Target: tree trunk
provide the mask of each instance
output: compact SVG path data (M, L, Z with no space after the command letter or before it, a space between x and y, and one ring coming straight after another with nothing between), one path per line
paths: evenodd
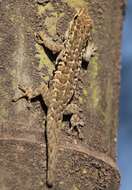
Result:
M119 85L120 79L119 77L120 67L119 63L120 59L120 43L123 9L123 0L83 0L75 1L64 0L46 1L20 0L1 0L0 5L0 104L0 190L30 190L36 190L47 189L46 184L46 154L44 130L42 126L44 116L43 107L39 97L32 101L32 108L28 109L26 100L22 99L14 104L12 101L13 97L20 94L17 88L18 84L37 87L42 82L50 80L54 67L54 58L53 54L48 57L44 48L35 41L35 32L44 30L47 34L47 39L61 42L69 23L78 7L88 7L90 16L94 21L93 35L94 41L97 47L97 53L91 60L87 68L84 65L80 75L80 80L78 86L78 101L73 99L82 109L83 118L85 118L85 125L82 129L85 138L81 141L75 136L70 136L66 133L67 128L62 128L62 132L60 136L60 142L57 162L55 184L53 189L62 190L118 190L120 178L116 163L116 138L118 118ZM43 72L43 76L39 72Z

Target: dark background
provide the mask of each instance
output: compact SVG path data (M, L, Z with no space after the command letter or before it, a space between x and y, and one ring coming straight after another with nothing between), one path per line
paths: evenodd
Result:
M122 69L121 70L121 77L120 106L120 115L119 113L120 119L120 123L118 137L118 164L120 171L122 180L121 181L121 186L120 190L132 190L132 0L128 0L128 3L126 8L126 12L123 29L122 43L121 58Z

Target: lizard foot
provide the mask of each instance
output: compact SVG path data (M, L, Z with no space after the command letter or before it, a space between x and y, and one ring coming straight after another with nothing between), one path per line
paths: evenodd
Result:
M78 116L79 115L74 114L71 118L71 126L69 130L68 129L68 134L70 134L74 135L73 131L74 133L74 131L77 132L79 139L82 140L84 139L83 132L82 134L81 129L84 125L84 122L82 121L81 120Z
M22 98L26 98L31 99L32 95L32 89L30 88L26 88L19 84L18 85L18 89L20 89L23 93L24 94L18 97L14 97L13 100L15 102L16 102L20 99Z
M97 49L94 43L90 42L89 42L87 47L86 48L85 52L83 54L83 60L86 60L84 61L89 62L91 57L94 56L95 56Z
M22 91L24 93L22 95L18 97L15 97L11 100L14 102L16 102L23 98L26 98L28 103L27 108L30 109L32 108L31 100L32 96L32 89L30 88L26 88L19 84L18 85L18 89Z

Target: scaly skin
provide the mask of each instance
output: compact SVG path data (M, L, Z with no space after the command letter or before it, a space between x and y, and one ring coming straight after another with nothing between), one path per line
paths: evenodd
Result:
M72 97L76 88L77 80L81 66L82 56L83 51L86 47L88 40L90 36L90 32L92 27L92 22L90 18L87 14L86 10L82 9L75 15L75 16L72 22L71 22L66 41L65 41L63 50L61 51L56 64L58 65L49 88L50 94L50 101L48 107L47 124L47 128L48 150L48 171L47 180L50 187L53 183L54 179L54 172L57 153L57 138L59 131L59 124L62 120L63 115L64 111L66 108L68 103Z
M54 177L55 167L57 156L58 139L60 130L60 123L62 122L62 118L65 111L69 107L69 103L73 96L76 89L79 73L83 56L83 52L86 59L86 53L84 52L85 50L88 52L88 56L87 61L95 49L92 47L89 54L89 48L85 47L89 44L91 35L90 35L93 24L91 18L90 18L86 9L80 9L74 17L70 24L68 31L66 34L66 39L64 43L63 48L60 52L57 58L56 62L57 68L53 75L52 79L49 83L49 87L46 87L46 85L43 85L39 88L33 91L29 88L27 89L19 88L26 93L23 96L29 97L29 100L39 94L41 94L48 108L46 129L48 161L47 164L47 185L52 186L54 181ZM78 117L75 114L75 118L73 115L73 125L79 125ZM51 47L51 43L49 46ZM54 52L54 46L53 49Z

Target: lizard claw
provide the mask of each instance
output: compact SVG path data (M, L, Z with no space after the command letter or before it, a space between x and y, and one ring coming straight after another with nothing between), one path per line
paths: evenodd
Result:
M73 133L73 131L77 131L78 137L81 141L82 139L83 141L84 137L83 133L82 133L80 128L83 126L79 125L76 125L78 126L73 126L68 130L68 134L73 136L77 136Z
M32 97L32 90L29 86L29 88L25 88L25 87L19 84L18 83L18 88L24 93L23 96L28 98L29 99L33 98Z
M75 132L74 134L75 131L78 135L78 137L80 140L84 139L84 137L81 131L81 129L84 125L84 122L82 121L81 120L76 114L72 116L71 121L71 126L69 130L68 129L68 134L70 134L71 136L71 134L75 136Z
M20 84L18 84L18 89L25 93L26 92L26 88Z
M19 84L18 85L18 89L22 91L23 93L24 94L18 97L14 97L12 100L13 102L17 102L19 100L23 98L28 98L28 101L30 101L32 93L32 89L30 88L26 88Z
M35 41L39 44L41 45L44 44L43 40L40 35L39 33L35 33Z
M14 102L16 102L21 99L25 97L25 91L21 85L19 83L18 85L18 89L19 89L24 92L24 94L20 96L16 96L11 100Z
M72 130L77 131L78 137L81 141L82 140L84 139L84 136L82 132L81 133L81 129L82 125L78 124L79 125L73 126L71 127L68 132L71 134L71 132L72 132L74 131Z

